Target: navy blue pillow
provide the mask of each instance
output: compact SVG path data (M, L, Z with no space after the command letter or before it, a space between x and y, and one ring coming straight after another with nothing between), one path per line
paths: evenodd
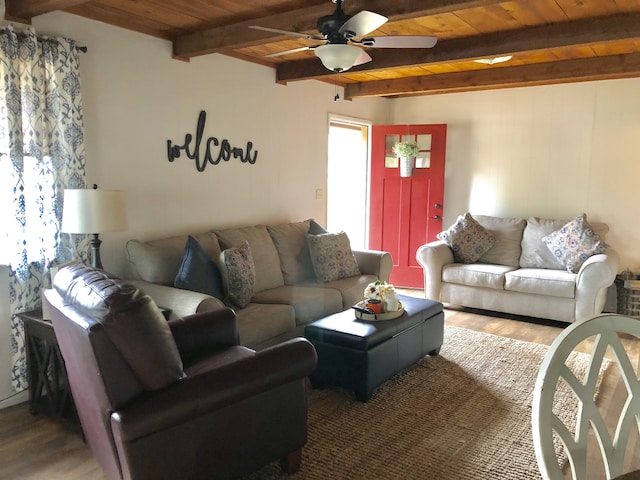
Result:
M174 281L174 287L211 295L223 301L224 297L221 274L216 264L204 250L198 241L193 236L188 236L182 262Z
M313 235L317 235L329 233L324 227L319 224L313 219L309 219L310 225L310 227L308 233Z

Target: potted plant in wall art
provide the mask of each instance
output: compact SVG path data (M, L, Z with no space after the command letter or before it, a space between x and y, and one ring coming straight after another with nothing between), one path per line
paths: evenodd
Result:
M400 177L411 177L415 158L419 153L419 148L416 142L410 141L402 141L395 144L392 149L394 153L401 159L400 164Z

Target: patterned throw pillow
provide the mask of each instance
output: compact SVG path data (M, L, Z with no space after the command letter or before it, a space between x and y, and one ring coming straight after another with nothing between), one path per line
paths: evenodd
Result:
M584 262L591 256L596 254L605 253L609 246L600 237L587 222L585 214L581 214L573 220L557 230L546 236L542 239L556 259L562 263L569 272L577 273Z
M240 247L230 248L223 251L220 256L220 268L227 295L226 298L227 303L238 308L243 308L247 306L255 293L255 279L256 275L254 262L249 244L245 240Z
M458 262L469 264L476 261L482 257L496 242L496 237L483 227L468 212L463 216L459 216L455 224L450 227L449 229L438 234L437 238L444 241L453 250L454 259Z
M317 280L325 283L362 274L361 273L350 246L349 238L345 232L341 232L336 234L329 233L317 235L308 234L307 239L312 262Z

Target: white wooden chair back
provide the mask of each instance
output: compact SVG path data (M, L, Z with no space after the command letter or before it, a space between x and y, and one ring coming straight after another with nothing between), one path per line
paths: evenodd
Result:
M543 477L548 480L561 480L565 478L556 456L554 445L554 431L564 446L573 478L578 480L587 479L587 446L590 426L597 440L607 479L612 479L622 474L628 440L634 426L640 430L640 385L635 367L630 360L618 334L623 333L640 338L640 320L620 315L607 314L598 316L569 325L554 341L541 365L534 389L532 412L532 423L534 444L538 466ZM613 353L628 393L628 398L622 409L612 439L605 421L594 401L601 366L608 346ZM564 381L576 396L579 405L575 425L565 425L553 412L554 397L559 379ZM582 380L575 376L565 363L571 353L582 341L594 337L588 370ZM598 453L590 450L589 455Z

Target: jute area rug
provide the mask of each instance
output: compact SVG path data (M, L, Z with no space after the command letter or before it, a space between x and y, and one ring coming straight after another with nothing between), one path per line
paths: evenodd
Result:
M445 330L445 340L439 356L425 358L381 386L367 403L357 402L351 392L335 388L311 391L309 408L309 441L304 449L301 471L289 478L296 480L367 479L432 479L436 480L527 479L541 478L535 458L531 430L531 413L532 393L538 369L549 347L449 326ZM275 462L247 477L251 479L267 479L284 477ZM574 353L570 369L576 373L586 370L588 358L586 354ZM558 401L567 403L567 410L575 410L575 400L567 394Z

